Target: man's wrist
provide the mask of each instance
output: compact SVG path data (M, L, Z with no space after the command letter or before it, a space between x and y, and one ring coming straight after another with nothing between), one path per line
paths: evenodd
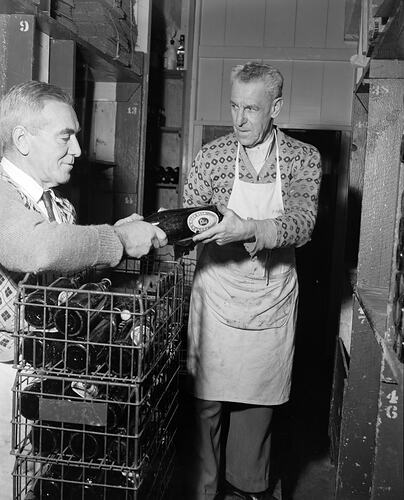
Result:
M255 221L251 219L248 219L244 221L245 229L245 241L248 242L254 241L256 238L256 225Z

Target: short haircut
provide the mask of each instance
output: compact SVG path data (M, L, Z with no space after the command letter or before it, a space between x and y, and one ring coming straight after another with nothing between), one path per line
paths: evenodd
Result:
M40 113L48 101L57 101L73 106L72 96L59 87L44 82L34 81L29 81L13 86L0 100L0 145L3 152L12 146L12 136L14 128L19 125L25 126L31 133L35 133L36 130L42 126L43 119Z
M261 80L265 82L267 90L272 99L275 99L282 96L283 77L279 70L273 66L265 63L257 62L247 62L246 64L237 66L232 69L231 78L232 84L235 80L246 83L256 80Z

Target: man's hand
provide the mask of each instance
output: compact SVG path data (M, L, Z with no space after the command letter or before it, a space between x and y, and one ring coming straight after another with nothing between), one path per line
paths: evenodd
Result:
M126 223L143 220L143 216L136 213L134 213L129 216L125 218L119 220L113 225L116 227Z
M197 243L200 242L207 243L215 241L220 246L233 242L240 241L244 242L252 239L255 234L255 225L253 220L247 220L240 218L232 209L223 208L221 210L224 216L222 221L211 228L193 237L193 241Z
M167 237L164 231L156 226L140 220L120 224L119 225L115 224L115 231L120 239L124 248L126 254L132 257L139 258L147 254L152 247L157 248L165 246L167 243Z

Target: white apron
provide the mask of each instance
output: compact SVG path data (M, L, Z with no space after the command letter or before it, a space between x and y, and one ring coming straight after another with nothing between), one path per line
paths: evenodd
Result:
M188 334L188 369L193 378L195 396L202 399L268 405L282 404L289 399L298 291L293 248L263 251L251 259L242 242L220 246L215 243L205 245L196 267L191 298ZM267 184L255 184L239 181L239 145L235 167L235 179L228 206L241 217L261 220L276 217L284 212L282 197L278 144L275 133L276 153L276 182Z

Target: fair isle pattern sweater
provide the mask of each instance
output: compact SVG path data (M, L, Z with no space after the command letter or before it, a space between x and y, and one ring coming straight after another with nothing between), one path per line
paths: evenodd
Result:
M300 246L309 241L316 220L319 190L321 178L321 165L320 154L315 147L288 136L278 129L277 137L279 149L279 158L282 188L282 195L285 213L269 222L276 226L276 240L263 246L268 248ZM212 204L227 206L232 190L233 185L238 141L232 132L203 146L197 155L188 174L188 180L184 187L184 206L194 206ZM240 156L239 160L240 178L243 182L260 183L276 182L276 150L274 143L271 152L258 175L250 162L244 148L240 146ZM269 221L259 221L257 232L265 233L265 224Z

